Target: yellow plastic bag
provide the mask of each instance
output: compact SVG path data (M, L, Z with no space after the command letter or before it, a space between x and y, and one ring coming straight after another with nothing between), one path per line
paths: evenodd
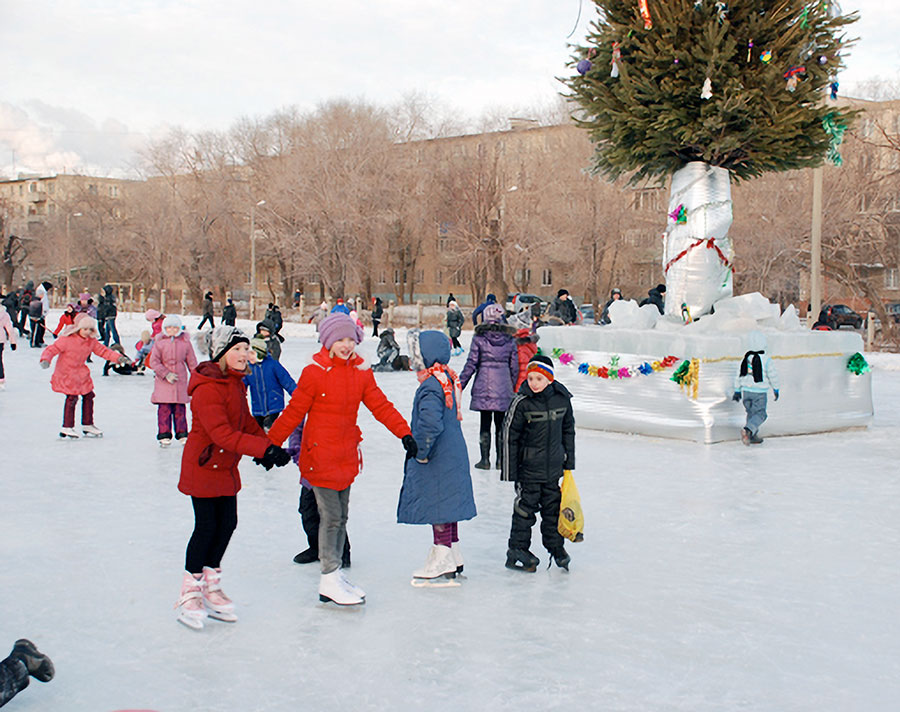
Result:
M558 532L564 537L574 542L583 541L584 517L577 487L571 470L565 470L561 488L561 500L558 527Z

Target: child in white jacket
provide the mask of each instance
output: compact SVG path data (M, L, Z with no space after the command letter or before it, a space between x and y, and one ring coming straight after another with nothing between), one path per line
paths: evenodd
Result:
M779 381L777 371L771 358L765 353L766 345L765 336L759 332L751 332L748 336L748 350L741 361L739 370L735 377L733 401L742 401L746 412L746 424L741 433L741 438L744 445L763 443L757 432L767 417L766 407L768 390L772 387L775 401L779 399Z

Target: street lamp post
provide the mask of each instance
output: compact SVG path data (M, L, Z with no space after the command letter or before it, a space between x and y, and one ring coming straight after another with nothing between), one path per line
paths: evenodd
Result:
M252 205L251 204L250 219L251 265L251 283L250 306L250 312L251 320L255 319L257 283L256 278L255 219L255 208L265 205L266 200L261 200Z
M71 272L70 245L71 245L70 228L70 218L83 216L81 212L69 213L67 211L66 218L66 283L65 294L66 304L71 303L71 294L70 290Z

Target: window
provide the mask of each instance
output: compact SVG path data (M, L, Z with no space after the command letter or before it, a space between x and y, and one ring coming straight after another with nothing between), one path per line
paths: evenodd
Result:
M400 284L400 270L396 269L394 271L394 277L393 281L395 285Z
M55 203L50 203L48 207L49 214L51 215L55 215L57 211L57 207Z
M632 208L637 211L658 211L660 208L660 190L650 189L635 191Z
M887 268L884 272L884 288L894 290L900 289L900 270L897 268Z
M95 184L89 184L88 187L88 192L92 195L97 195L98 193L97 185Z
M443 277L442 270L438 269L436 272L436 284L439 285L439 286L443 284Z
M55 192L55 184L51 182L52 183L48 183L47 188L49 194L53 195Z
M378 279L377 283L380 285L385 285L387 282L386 277L386 273L384 270L380 270L378 275Z
M415 283L420 284L424 282L424 270L418 268L415 272Z
M306 274L306 282L309 284L317 284L319 281L319 274L312 272Z
M38 192L38 184L35 182L33 182L29 184L29 191L30 193L34 193Z
M552 286L552 270L548 269L544 269L542 272L542 277L541 286L545 287Z
M515 271L514 281L519 284L523 284L527 285L531 279L531 271L529 267L525 269L519 269Z

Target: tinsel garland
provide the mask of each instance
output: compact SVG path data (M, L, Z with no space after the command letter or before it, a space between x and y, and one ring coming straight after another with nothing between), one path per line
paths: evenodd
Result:
M699 383L699 359L694 358L682 362L673 374L670 379L679 384L683 391L687 388L688 396L695 400L697 399Z
M610 363L604 367L582 362L577 365L577 370L581 374L612 380L629 378L648 375L671 368L678 362L678 357L668 356L660 360L649 362L644 362L636 365L622 366L618 354L610 357ZM561 348L553 348L549 356L559 361L561 365L569 365L575 362L575 356Z
M826 160L836 166L841 166L843 161L838 148L842 142L847 126L844 122L839 119L839 115L836 112L832 111L823 116L822 123L825 133L830 137L830 143L827 154Z
M871 368L861 353L857 352L848 360L847 369L852 373L856 375L861 375L870 371Z

